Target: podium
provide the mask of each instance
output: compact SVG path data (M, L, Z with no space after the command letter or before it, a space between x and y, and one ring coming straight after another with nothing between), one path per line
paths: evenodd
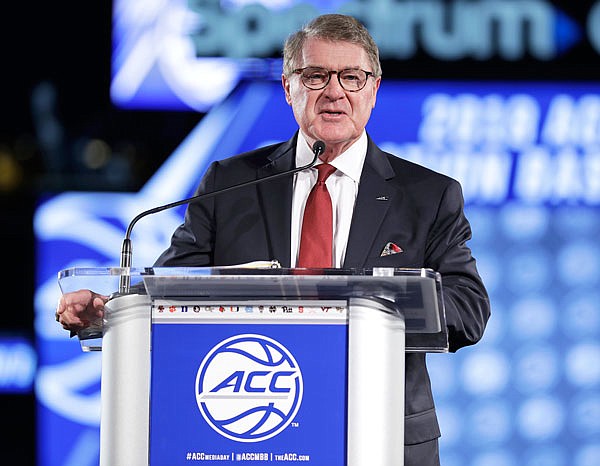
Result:
M59 284L63 293L85 288L109 295L104 319L78 335L83 351L102 351L100 457L101 466L216 465L238 464L242 462L281 464L292 462L322 466L403 466L404 445L404 352L448 352L448 345L440 274L430 269L300 269L231 267L197 268L71 268L59 272ZM131 285L129 293L114 293L125 278Z

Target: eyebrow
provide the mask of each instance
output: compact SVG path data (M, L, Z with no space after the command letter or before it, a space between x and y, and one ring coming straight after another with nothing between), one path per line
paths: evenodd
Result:
M353 70L361 70L364 69L360 66L348 66L338 69L332 69L325 66L319 65L308 65L299 68L319 68L331 71Z

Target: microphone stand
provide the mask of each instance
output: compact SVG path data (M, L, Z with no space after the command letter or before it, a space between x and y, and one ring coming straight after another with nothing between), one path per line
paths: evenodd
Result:
M243 187L250 186L266 181L293 174L311 167L316 163L320 155L324 152L326 147L324 142L320 141L316 141L311 148L314 154L313 159L306 165L289 170L253 180L244 182L214 191L207 193L198 194L188 198L159 206L142 212L132 219L127 229L122 245L120 260L120 267L125 270L121 272L119 287L119 294L128 294L130 289L130 270L132 262L132 243L130 238L133 227L143 217L185 204L191 203L198 200L202 200Z

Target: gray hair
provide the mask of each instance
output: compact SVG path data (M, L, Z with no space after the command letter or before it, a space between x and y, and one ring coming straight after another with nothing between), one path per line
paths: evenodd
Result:
M375 77L379 77L382 73L378 47L369 32L363 24L351 16L339 14L325 14L315 18L299 30L288 37L284 45L283 54L283 71L286 76L290 76L299 64L303 48L307 40L313 38L331 41L348 42L362 47L367 54Z

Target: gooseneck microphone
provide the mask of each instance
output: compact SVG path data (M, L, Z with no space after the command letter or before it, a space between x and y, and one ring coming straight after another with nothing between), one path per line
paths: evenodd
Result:
M312 147L314 157L308 164L295 168L261 178L244 182L206 193L202 193L188 198L156 207L142 212L132 219L127 229L122 245L120 260L120 268L130 269L132 262L132 243L130 238L133 227L139 220L146 216L185 204L210 198L214 196L240 188L249 186L277 178L293 174L311 167L317 162L318 158L325 150L326 146L323 141L317 140ZM130 285L130 280L129 269L120 276L119 293L124 294L129 293Z

